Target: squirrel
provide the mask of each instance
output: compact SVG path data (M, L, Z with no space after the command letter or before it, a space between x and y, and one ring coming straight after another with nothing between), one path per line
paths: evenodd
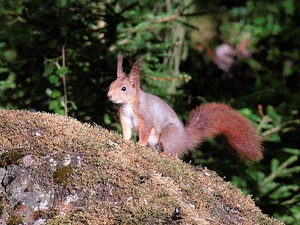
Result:
M260 138L256 132L250 121L226 104L220 103L206 103L199 106L192 111L185 126L182 123L175 112L165 101L154 95L144 92L140 87L140 81L141 65L142 59L138 59L131 68L130 75L126 76L122 68L122 64L123 58L120 52L118 58L117 75L117 79L111 83L109 90L107 95L110 101L120 106L119 113L123 136L124 140L130 140L133 131L137 133L139 138L138 143L144 146L153 147L166 154L179 156L189 152L198 146L207 138L216 136L223 133L227 138L230 144L236 151L239 157L243 160L255 161L263 157L263 151Z

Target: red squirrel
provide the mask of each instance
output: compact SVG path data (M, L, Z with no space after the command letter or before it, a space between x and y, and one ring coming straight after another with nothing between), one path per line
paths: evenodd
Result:
M132 135L132 131L137 132L139 139L139 143L144 146L153 147L169 155L182 155L194 149L199 145L207 138L216 136L220 134L224 134L241 159L253 161L263 157L263 150L261 146L260 138L251 124L251 122L227 105L219 103L210 103L202 104L192 111L185 127L173 109L164 101L158 97L145 92L140 89L139 81L140 77L142 59L138 59L134 64L130 72L130 76L126 76L122 68L123 56L119 53L118 57L117 78L111 85L107 95L110 101L116 104L120 105L119 112L120 120L122 128L123 138L129 140Z

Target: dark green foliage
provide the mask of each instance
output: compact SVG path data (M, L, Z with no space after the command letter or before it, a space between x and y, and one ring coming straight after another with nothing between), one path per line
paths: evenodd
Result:
M68 114L80 120L100 124L110 129L120 129L115 109L112 103L108 102L106 96L109 85L115 78L116 74L117 55L120 50L124 56L123 70L128 74L132 65L137 58L143 57L142 88L161 97L169 103L184 121L188 116L190 111L202 102L212 101L225 102L238 109L253 122L264 141L265 157L261 162L254 164L244 164L235 158L225 150L226 140L222 137L207 141L201 146L202 152L197 151L186 157L187 161L204 165L230 180L245 192L253 195L257 203L265 213L284 219L287 224L295 224L299 217L299 158L300 62L300 28L298 24L300 19L300 2L295 0L257 1L149 1L121 0L117 1L71 0L41 1L43 0L12 1L0 0L0 108L13 108L55 112L64 115L67 107ZM214 62L213 53L216 46L225 43L236 49L245 39L247 43L245 50L250 50L250 57L244 57L240 54L236 54L235 62L228 72L221 71ZM65 51L65 65L62 56L63 47ZM66 90L64 90L63 79L66 78ZM68 96L67 105L63 101Z
M66 76L69 71L68 67L64 65L61 66L58 62L58 59L46 59L45 62L45 70L43 74L44 77L48 77L49 81L54 87L46 89L46 93L50 99L49 104L49 110L53 110L56 113L62 115L68 115L69 109L73 110L77 110L77 107L74 101L69 101L67 100L66 83ZM63 89L61 88L62 86L64 91L62 94L62 91L58 90L58 88ZM63 63L65 62L65 59L62 59ZM72 107L68 107L69 104Z
M249 1L244 5L231 8L228 13L216 16L208 15L214 18L219 16L220 24L218 31L223 40L211 40L207 47L225 42L233 46L237 46L241 40L250 34L252 40L248 47L252 54L251 58L244 58L237 55L237 60L229 73L225 73L215 67L213 61L208 59L207 50L197 51L192 50L184 67L192 76L192 82L188 83L186 94L190 93L188 98L194 107L201 101L224 101L237 108L244 108L241 112L254 122L264 141L265 157L261 162L249 165L229 158L224 146L228 146L224 137L208 141L201 146L202 152L197 151L190 155L186 160L207 166L233 182L246 193L255 196L256 202L264 212L282 219L288 224L298 224L300 214L299 187L299 136L299 106L300 86L299 79L300 69L299 65L300 57L299 26L296 25L296 20L300 18L299 11L300 4L296 1L277 1L270 3L263 1L255 2ZM189 107L191 105L180 101L179 105Z

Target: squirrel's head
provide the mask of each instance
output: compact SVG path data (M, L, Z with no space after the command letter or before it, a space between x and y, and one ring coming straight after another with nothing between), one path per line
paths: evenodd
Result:
M117 104L126 104L134 102L137 98L137 93L140 87L139 86L139 78L141 70L141 65L142 59L138 59L134 64L130 72L130 75L128 76L124 73L122 67L122 63L123 59L121 53L119 53L118 56L117 78L114 82L111 83L109 91L107 95L110 101L111 101Z

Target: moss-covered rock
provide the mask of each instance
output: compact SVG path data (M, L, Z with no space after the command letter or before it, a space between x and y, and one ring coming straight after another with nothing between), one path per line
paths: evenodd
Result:
M82 123L73 119L45 113L34 113L23 111L0 110L0 178L3 182L0 187L1 201L1 222L14 224L14 221L31 224L37 221L41 224L190 224L283 224L261 213L254 203L250 196L244 196L241 191L224 181L213 172L205 168L195 168L174 157L161 156L156 151L142 147L130 141L125 141L117 134L106 130L100 127Z

